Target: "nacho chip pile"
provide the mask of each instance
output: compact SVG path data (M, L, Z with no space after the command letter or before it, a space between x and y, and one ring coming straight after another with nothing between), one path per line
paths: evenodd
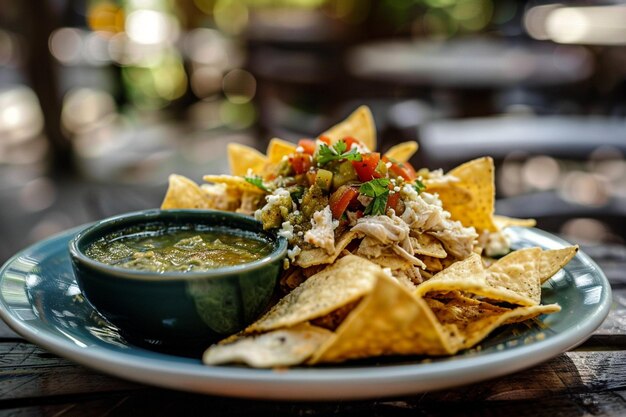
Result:
M576 254L576 246L555 250L528 248L511 252L504 230L510 226L533 227L533 219L514 219L494 214L495 193L493 160L488 156L470 161L446 173L426 169L414 170L409 161L418 148L417 142L404 142L390 148L385 154L375 152L376 132L370 110L362 105L351 116L314 139L303 140L296 144L277 138L270 140L265 154L244 145L228 144L231 175L206 175L202 186L180 175L172 175L162 208L190 208L227 210L253 215L289 241L289 257L280 286L285 295L270 311L238 335L232 336L207 350L203 358L206 364L241 362L257 368L334 362L386 355L450 355L476 345L498 326L560 311L559 305L541 305L541 286Z
M560 250L523 249L523 263L519 264L519 257L510 255L500 259L488 268L484 268L479 256L475 255L456 263L410 291L375 264L354 255L346 255L331 266L312 276L276 304L271 310L241 333L223 343L210 347L204 354L203 361L210 365L233 362L239 362L258 367L269 367L338 362L347 360L388 355L450 355L474 346L500 325L522 321L544 314L560 311L558 304L542 305L533 298L540 290L540 285L575 255L576 246ZM518 274L506 275L503 271L521 269L526 271L522 280ZM263 353L262 363L257 357ZM333 321L326 319L338 315Z

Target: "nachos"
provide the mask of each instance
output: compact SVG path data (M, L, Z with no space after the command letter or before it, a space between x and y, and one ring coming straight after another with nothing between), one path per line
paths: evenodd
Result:
M276 138L270 141L266 154L236 143L228 146L231 175L206 175L204 186L173 174L162 208L209 208L250 214L290 242L281 285L286 295L266 314L242 332L208 349L203 358L207 364L242 362L255 367L267 367L334 362L373 356L408 354L449 355L476 345L498 326L561 310L558 305L540 305L541 285L576 254L576 246L550 252L532 248L511 252L504 230L511 225L534 226L532 219L512 219L494 214L495 191L493 159L485 157L470 161L444 174L441 170L416 169L408 162L418 148L417 142L403 142L382 153L376 151L375 129L369 108L362 106L344 121L316 137L293 143Z

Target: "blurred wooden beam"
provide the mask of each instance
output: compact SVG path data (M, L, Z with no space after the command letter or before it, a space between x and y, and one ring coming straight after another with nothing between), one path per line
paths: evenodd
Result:
M59 17L53 8L49 0L24 0L17 2L22 9L19 15L22 21L20 26L26 41L26 47L24 65L24 71L30 82L31 86L38 97L43 112L45 125L44 131L50 146L50 168L51 174L61 176L72 174L74 170L71 142L63 133L61 127L61 120L62 100L58 84L58 73L57 68L49 49L49 39L52 32L60 26Z

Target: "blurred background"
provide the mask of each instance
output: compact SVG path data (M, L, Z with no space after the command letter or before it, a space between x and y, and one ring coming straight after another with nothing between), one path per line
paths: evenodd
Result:
M539 226L609 255L626 259L626 1L586 1L555 3L549 1L497 0L0 0L0 262L30 243L73 226L121 212L159 206L169 173L176 172L200 181L202 174L226 172L225 144L237 141L263 150L272 136L292 140L314 136L364 103L372 107L382 150L404 140L419 140L420 148L413 165L447 169L476 156L492 155L497 163L498 213L538 219Z

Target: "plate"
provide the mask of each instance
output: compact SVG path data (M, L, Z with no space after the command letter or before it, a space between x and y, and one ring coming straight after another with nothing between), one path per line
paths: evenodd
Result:
M542 362L583 342L602 322L608 313L611 301L610 287L603 273L586 254L579 252L566 267L543 285L542 303L560 303L562 312L538 318L535 326L520 325L505 328L492 335L475 348L452 357L427 359L414 357L392 358L355 362L347 364L312 368L303 367L280 371L248 368L240 366L204 366L199 359L153 351L130 343L85 300L75 280L67 251L67 243L79 229L73 229L38 243L20 252L7 262L0 271L0 316L18 333L28 340L54 353L99 371L134 381L168 388L221 395L263 399L312 400L359 399L410 394L466 384L514 372ZM568 243L539 229L512 228L509 233L514 248L537 246L549 249L562 247Z

